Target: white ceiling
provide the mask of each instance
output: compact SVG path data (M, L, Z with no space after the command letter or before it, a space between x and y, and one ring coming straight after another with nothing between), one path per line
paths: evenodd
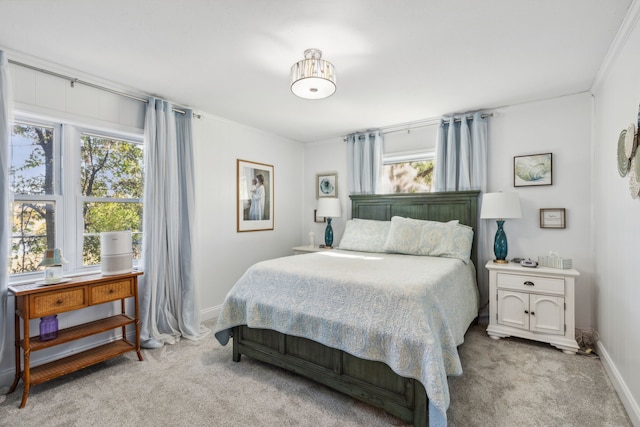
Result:
M246 0L0 0L0 47L11 53L24 54L165 98L176 103L304 142L326 139L355 131L433 118L445 114L491 108L589 90L632 0ZM321 48L324 58L336 66L338 90L331 98L311 101L297 98L289 89L289 67L303 58L305 48Z

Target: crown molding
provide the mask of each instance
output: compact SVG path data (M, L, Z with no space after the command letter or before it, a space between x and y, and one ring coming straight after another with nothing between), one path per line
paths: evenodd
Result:
M593 95L597 91L607 76L613 64L626 44L631 34L636 27L640 18L640 0L633 0L617 33L613 40L605 57L594 79L590 91Z

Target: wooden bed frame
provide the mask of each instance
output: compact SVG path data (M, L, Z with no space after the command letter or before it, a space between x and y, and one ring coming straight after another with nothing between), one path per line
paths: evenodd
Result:
M249 328L245 325L233 328L233 360L239 362L243 354L304 376L358 399L364 401L416 426L428 426L428 400L424 386L417 380L400 376L383 363L361 359L340 350L328 347L308 339L283 334L273 330ZM476 229L478 216L477 207L478 191L437 193L378 195L350 195L352 203L352 218L388 220L395 216L442 221L457 220ZM474 239L471 258L478 270L477 255L477 239Z

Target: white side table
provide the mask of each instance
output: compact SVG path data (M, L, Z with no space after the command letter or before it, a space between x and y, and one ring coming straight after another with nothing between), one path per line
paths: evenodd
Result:
M292 249L295 255L303 254L308 253L319 252L329 250L331 250L331 248L321 248L317 246L312 247L308 245L305 245L301 246L293 247Z
M579 348L575 339L575 279L580 273L574 269L558 269L545 267L529 268L514 263L500 264L489 261L485 267L489 270L490 282L490 312L487 332L490 337L496 339L512 336L549 343L569 354L575 354Z

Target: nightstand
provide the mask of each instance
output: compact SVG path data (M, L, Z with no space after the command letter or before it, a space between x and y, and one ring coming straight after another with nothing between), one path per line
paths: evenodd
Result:
M292 249L295 255L303 254L308 253L319 252L327 250L331 250L331 248L321 248L317 246L312 247L308 245L302 245L304 246L293 247Z
M580 273L574 269L558 269L545 267L529 268L514 263L500 264L489 261L485 267L489 270L490 282L490 311L487 332L490 337L496 339L512 336L549 343L568 354L575 354L579 348L575 339L575 279Z

